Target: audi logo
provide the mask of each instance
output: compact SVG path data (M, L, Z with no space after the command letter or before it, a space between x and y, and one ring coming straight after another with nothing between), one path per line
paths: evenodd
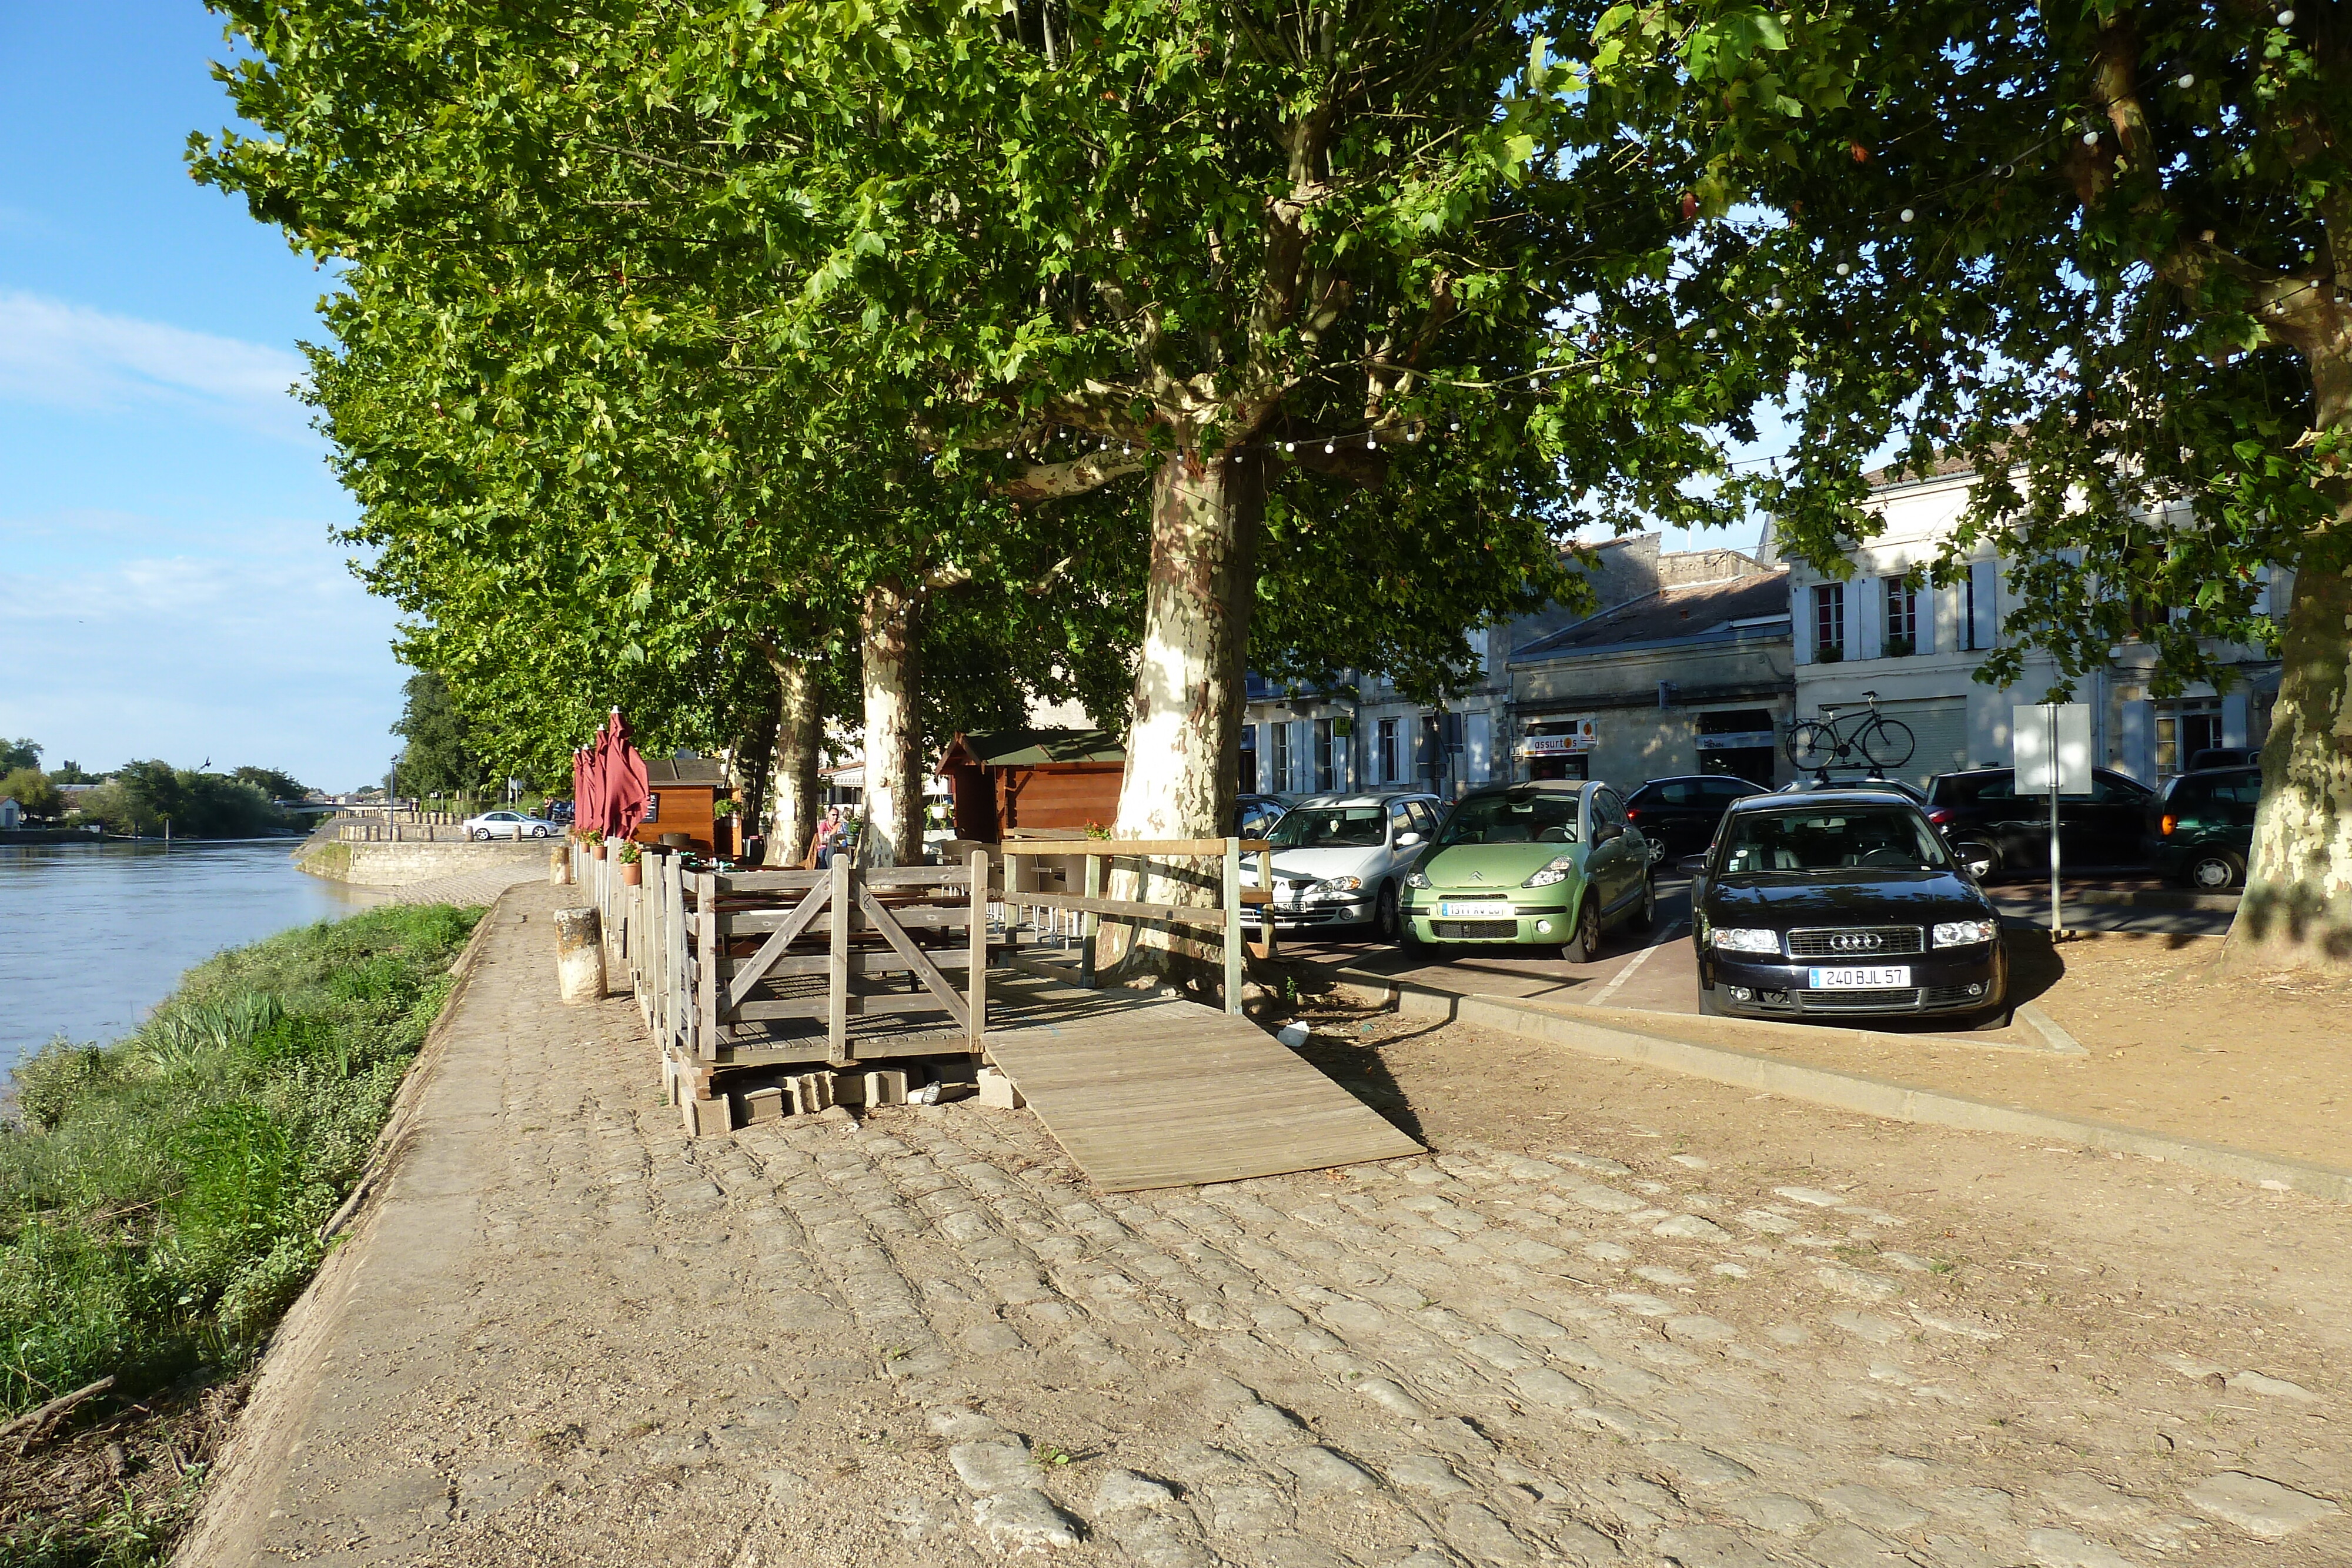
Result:
M1831 946L1837 952L1861 952L1876 950L1884 945L1881 934L1867 932L1837 934L1831 939Z

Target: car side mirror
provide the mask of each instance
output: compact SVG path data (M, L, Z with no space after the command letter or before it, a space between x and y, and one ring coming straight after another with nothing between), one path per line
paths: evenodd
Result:
M1704 872L1707 856L1703 852L1684 857L1678 863L1678 869L1685 873L1696 875Z
M1593 841L1596 846L1609 842L1623 836L1624 830L1622 825L1612 822L1603 822L1596 825L1593 834Z
M1397 848L1409 848L1420 844L1423 841L1422 833L1412 831L1407 831L1397 835L1394 841Z

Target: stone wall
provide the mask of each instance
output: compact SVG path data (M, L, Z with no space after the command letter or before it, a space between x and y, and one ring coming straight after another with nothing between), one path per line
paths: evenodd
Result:
M446 842L345 842L321 839L310 842L295 855L299 869L323 877L365 886L392 887L467 873L502 863L527 862L544 867L551 851L562 846L562 839Z

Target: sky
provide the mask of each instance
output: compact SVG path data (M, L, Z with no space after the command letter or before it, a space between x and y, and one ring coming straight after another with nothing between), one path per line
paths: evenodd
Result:
M208 64L226 54L219 21L194 0L78 0L0 6L0 736L36 739L50 767L69 759L95 771L152 756L182 767L267 765L332 790L381 780L398 743L389 733L407 673L390 653L395 611L363 592L330 534L355 511L324 464L327 446L289 390L304 371L298 343L324 337L314 307L331 281L232 198L190 180L183 155L191 131L215 131L233 119Z

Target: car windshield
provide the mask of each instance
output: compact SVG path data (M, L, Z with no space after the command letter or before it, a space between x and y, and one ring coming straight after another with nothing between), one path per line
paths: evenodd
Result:
M1276 849L1302 849L1380 846L1385 842L1387 812L1379 805L1340 807L1302 807L1286 813L1267 837Z
M1572 843L1577 841L1578 798L1575 794L1545 792L1519 796L1502 794L1465 799L1446 821L1438 842L1439 850L1464 844L1540 843Z
M1768 873L1815 873L1861 868L1945 870L1949 863L1933 830L1916 812L1888 806L1860 805L1742 814L1732 819L1724 851L1724 874Z

